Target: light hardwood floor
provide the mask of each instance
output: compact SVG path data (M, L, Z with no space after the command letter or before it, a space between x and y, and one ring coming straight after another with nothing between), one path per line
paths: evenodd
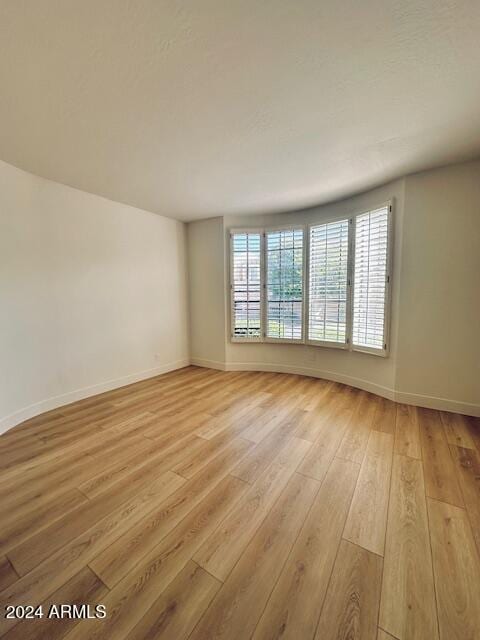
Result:
M106 605L106 620L7 620L1 615L0 636L7 639L67 639L266 640L394 639L401 640L480 640L480 420L402 405L335 383L286 374L217 371L188 367L52 411L25 422L0 438L0 598L2 605L42 605L46 614L51 603L88 603Z

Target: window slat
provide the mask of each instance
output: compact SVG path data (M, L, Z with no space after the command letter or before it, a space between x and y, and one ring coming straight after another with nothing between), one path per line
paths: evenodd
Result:
M364 348L381 350L385 349L385 324L387 280L388 238L388 226L389 206L356 216L355 221L354 291L353 296L353 333L352 338L353 346Z
M248 339L261 337L261 232L241 232L231 234L232 268L231 284L232 304L232 332L234 337Z
M348 219L310 227L309 286L309 298L308 331L309 340L345 344L346 340L347 282L348 258Z
M266 289L267 293L266 308L266 336L271 339L292 340L303 340L303 334L302 318L303 304L303 229L276 230L266 230Z
M306 332L310 342L327 345L345 347L387 355L387 300L389 292L390 206L385 206L350 218L311 226L309 230L309 249L306 266L308 273L308 304L305 330L303 325L304 283L304 233L302 228L258 230L231 230L231 268L232 336L238 340L265 340L303 341Z

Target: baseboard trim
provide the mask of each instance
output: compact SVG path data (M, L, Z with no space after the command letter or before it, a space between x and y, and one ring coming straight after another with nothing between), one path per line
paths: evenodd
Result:
M190 358L190 364L201 367L215 369L225 371L227 370L225 362L211 360L198 358Z
M191 358L168 363L160 366L94 385L41 401L20 410L0 420L0 435L24 421L41 414L71 403L80 400L187 366L191 364L202 367L226 371L258 371L288 373L329 380L349 385L375 394L400 403L480 417L480 405L465 402L395 390L366 380L330 371L282 364L260 363L224 362L198 358Z
M400 391L371 382L367 380L346 375L326 370L321 370L305 367L301 367L284 364L233 362L229 363L193 358L190 362L198 366L228 371L260 371L286 373L301 375L334 381L361 389L400 403L451 412L480 417L480 405L472 404L454 400Z
M395 401L402 403L422 407L463 414L478 417L480 417L480 405L438 397L421 395L408 392L396 391L395 396Z
M44 400L17 411L5 417L0 420L0 435L5 432L24 421L46 412L74 402L80 400L150 378L190 365L190 359L184 359L161 365L157 367L132 374L73 391Z
M235 362L226 364L226 371L262 371L271 372L288 373L324 379L345 384L376 394L389 399L394 400L394 390L384 386L373 383L367 380L325 370L321 370L305 367L300 367L289 365L279 365L268 363L241 363Z

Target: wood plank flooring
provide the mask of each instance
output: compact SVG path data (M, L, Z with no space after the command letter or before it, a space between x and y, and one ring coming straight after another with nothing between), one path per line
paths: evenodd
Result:
M221 372L192 366L69 405L31 419L0 437L0 637L8 639L83 640L288 640L480 640L480 420L396 403L340 384L293 375L257 372ZM46 617L51 604L105 604L106 619L55 619ZM7 605L43 605L44 618L32 620L5 619Z

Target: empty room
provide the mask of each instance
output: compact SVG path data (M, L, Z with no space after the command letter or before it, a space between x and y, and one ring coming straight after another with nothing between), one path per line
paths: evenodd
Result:
M0 0L0 640L480 640L480 2L476 0L67 0Z

